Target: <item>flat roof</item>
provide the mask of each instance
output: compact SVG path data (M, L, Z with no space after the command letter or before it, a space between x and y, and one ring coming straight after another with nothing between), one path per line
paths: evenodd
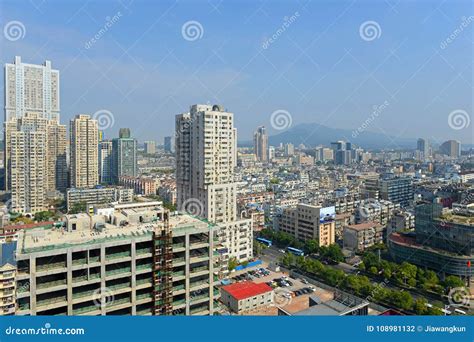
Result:
M273 291L271 287L265 283L255 283L251 281L245 281L247 282L236 283L222 287L222 289L228 293L233 297L238 300L249 298L262 294Z
M155 228L159 227L164 223L160 221L145 223L130 224L123 226L118 226L108 223L104 223L100 221L92 221L92 224L99 223L104 225L102 230L92 229L79 229L75 231L67 232L63 227L59 228L53 228L41 227L21 231L22 237L18 239L18 252L22 254L69 247L87 244L101 243L109 241L128 239L131 237L140 237L152 234ZM176 229L178 233L183 229L199 228L208 227L208 223L195 217L187 215L169 216L169 226L171 230ZM80 214L70 216L84 219L88 219L88 214ZM105 217L100 215L93 215L94 216ZM121 215L119 211L116 215Z
M382 225L376 222L368 221L370 222L364 222L359 224L349 225L345 226L351 229L357 230L359 231L372 228L379 228L383 227Z

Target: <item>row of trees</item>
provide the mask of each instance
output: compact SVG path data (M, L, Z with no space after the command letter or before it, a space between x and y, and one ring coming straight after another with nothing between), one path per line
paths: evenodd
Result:
M385 260L381 260L373 253L369 252L364 254L362 259L363 261L359 266L360 271L365 271L375 276L379 276L390 281L395 281L398 285L402 285L407 287L416 288L436 293L441 295L445 292L449 292L450 289L456 287L463 287L465 285L461 278L454 276L448 276L442 281L440 280L435 272L430 270L425 270L407 262L399 264Z
M426 306L427 302L425 298L420 297L415 300L408 291L403 291L393 290L386 287L384 282L378 283L372 283L367 276L359 275L348 275L341 270L326 266L319 261L311 258L297 257L289 253L281 258L282 264L289 268L294 267L321 280L327 284L365 298L370 301L377 302L381 304L388 304L406 310L414 311L417 315L442 315L441 308L435 306L431 307Z

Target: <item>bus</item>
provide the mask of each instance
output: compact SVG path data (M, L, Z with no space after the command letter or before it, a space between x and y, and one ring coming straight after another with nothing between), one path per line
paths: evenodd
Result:
M287 247L287 252L291 253L297 256L304 256L304 252L302 250L291 247Z
M271 247L272 245L272 241L262 238L258 237L260 238L255 239L259 242L267 246L267 247Z

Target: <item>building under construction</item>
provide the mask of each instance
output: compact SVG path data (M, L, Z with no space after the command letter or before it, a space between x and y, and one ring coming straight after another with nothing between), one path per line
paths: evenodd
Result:
M31 229L20 232L16 250L17 270L17 282L16 315L213 315L216 310L219 293L215 286L218 280L219 256L214 236L217 227L203 220L187 215L172 215L160 206L153 208L131 204L116 210L102 209L94 215L82 214L67 216L64 222L48 228Z

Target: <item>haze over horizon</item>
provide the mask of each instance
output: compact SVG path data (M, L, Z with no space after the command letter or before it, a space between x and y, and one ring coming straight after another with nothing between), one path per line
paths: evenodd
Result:
M158 4L147 1L110 1L87 3L72 1L62 4L56 2L24 3L4 0L1 7L2 24L18 21L25 27L21 39L11 40L2 35L1 63L12 63L15 56L21 56L23 62L37 64L50 60L61 76L61 122L66 124L75 114L107 110L113 114L114 125L105 130L106 138L116 136L120 127L130 127L134 136L141 141L162 139L174 133L174 115L188 110L191 103L220 103L233 113L240 141L249 141L256 126L265 125L272 136L304 122L355 131L371 118L363 130L406 139L427 138L437 144L452 138L473 145L472 102L472 41L474 20L471 2L464 1L420 3L387 1L340 1L334 3L307 1L287 2L243 1L238 4L219 2L164 1ZM289 123L280 131L271 118L274 112L288 113ZM449 121L452 112L462 113L468 124L461 128L452 126ZM382 109L374 116L374 109L385 104ZM372 31L363 31L366 23Z

